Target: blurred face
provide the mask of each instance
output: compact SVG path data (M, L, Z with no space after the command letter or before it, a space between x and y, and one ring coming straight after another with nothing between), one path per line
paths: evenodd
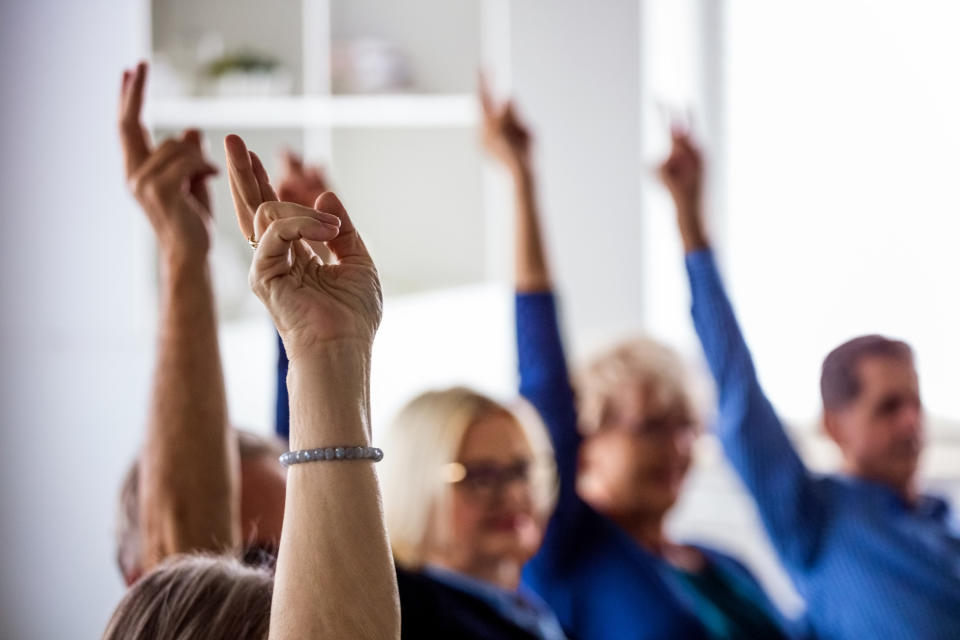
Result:
M270 553L275 556L279 543L283 520L286 484L286 475L284 469L271 454L241 461L241 506L242 538L245 550L245 560L255 564L262 560L261 553Z
M900 490L909 488L916 472L924 439L924 421L917 374L912 361L886 357L869 357L860 361L858 371L862 393L841 410L825 412L825 422L828 432L842 450L849 471L854 475L890 486Z
M535 520L533 488L531 482L534 460L531 448L521 428L513 417L504 413L493 413L482 418L468 428L456 462L446 467L447 480L451 483L451 495L442 547L433 559L440 564L467 574L475 573L478 567L486 567L506 560L523 564L536 552L542 537L541 525Z
M693 417L688 407L679 398L658 396L654 390L635 384L623 384L607 395L597 430L585 438L581 446L577 484L578 494L596 510L614 519L621 517L653 519L662 518L676 501L692 460L692 448L696 433Z

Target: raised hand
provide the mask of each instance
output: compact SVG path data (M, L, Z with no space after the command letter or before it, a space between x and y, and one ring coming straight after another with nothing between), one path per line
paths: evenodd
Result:
M231 135L225 139L229 178L240 228L245 237L257 245L250 275L251 286L270 311L292 360L304 353L338 341L357 341L369 348L382 316L382 293L376 268L341 202L333 193L327 192L318 197L311 207L278 200L262 164L256 154L249 152L239 136ZM335 261L324 264L309 243L322 244Z
M490 154L515 171L528 168L532 139L527 128L517 115L515 107L511 99L501 104L496 104L490 93L482 74L479 83L479 94L482 111L482 125L481 134L482 144Z
M690 252L708 246L702 218L703 162L701 152L692 140L690 133L686 128L675 124L671 129L672 144L670 154L660 167L659 176L673 198L677 212L678 225L686 251Z
M671 129L671 137L672 145L670 154L660 167L660 177L678 205L689 206L694 203L698 204L702 194L703 168L701 153L693 142L689 131L675 124Z
M207 178L217 173L217 168L203 155L201 135L198 130L186 130L180 138L166 140L155 150L140 119L147 72L146 63L140 63L135 69L124 71L119 103L118 121L124 159L125 173L128 186L146 213L156 235L161 255L167 260L205 262L210 245L212 226L209 192L206 183Z
M291 202L305 206L312 207L318 197L328 190L326 180L322 169L318 166L304 166L302 158L292 151L287 150L282 153L284 172L280 180L277 191L280 199L287 202Z

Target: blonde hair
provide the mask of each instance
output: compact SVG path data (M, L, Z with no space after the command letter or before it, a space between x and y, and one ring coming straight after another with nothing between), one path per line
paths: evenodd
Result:
M486 396L464 387L426 392L414 398L397 415L387 434L385 449L388 453L381 466L386 522L397 563L409 569L422 567L433 523L447 506L449 486L443 475L444 465L455 461L469 427L479 420L492 414L502 413L512 417L521 428L537 461L553 461L553 453L546 430L533 409L525 403L509 408ZM533 480L536 516L545 520L554 505L556 477L554 469L548 466L547 471Z
M117 503L115 529L116 557L118 565L124 577L136 575L140 570L142 565L142 537L140 527L139 481L139 456L131 464L124 477ZM243 430L235 429L241 462L258 459L265 456L278 458L286 449L276 436L262 436Z
M625 386L633 386L643 391L644 407L656 412L681 407L697 425L703 422L704 396L709 392L698 387L695 378L674 350L648 337L638 337L621 343L597 356L578 372L574 380L578 400L579 428L583 435L589 436L601 427L610 404L617 391Z
M131 638L148 638L158 640L267 640L273 583L273 577L267 569L247 567L234 558L225 556L187 555L172 557L147 574L130 588L115 610L103 636L103 640L125 640Z

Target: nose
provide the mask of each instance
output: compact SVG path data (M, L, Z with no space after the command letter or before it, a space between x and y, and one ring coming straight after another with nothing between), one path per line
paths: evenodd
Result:
M904 403L900 413L898 424L901 432L906 435L915 436L919 434L923 425L923 411L922 406L918 403Z
M672 452L678 457L683 458L688 457L695 437L695 432L693 428L685 425L674 429L671 440L672 448Z
M515 509L524 509L531 503L531 490L528 482L518 479L512 479L503 482L495 489L493 500L495 504Z

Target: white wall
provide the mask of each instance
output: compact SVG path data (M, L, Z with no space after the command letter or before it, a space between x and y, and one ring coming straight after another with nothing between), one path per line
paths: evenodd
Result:
M534 132L544 228L559 289L564 293L565 324L574 354L582 354L611 338L636 329L642 313L638 262L641 233L639 175L641 171L639 106L640 78L639 3L635 0L584 2L573 0L529 0L511 3L512 79L521 114L530 121Z
M141 433L149 344L137 327L144 315L137 290L143 275L135 252L143 221L125 194L114 123L121 65L136 61L136 4L120 0L69 3L40 0L0 4L0 84L3 88L0 121L0 188L4 206L0 266L2 399L0 403L0 567L0 637L29 640L98 637L123 589L114 566L111 532L113 503L120 476Z

